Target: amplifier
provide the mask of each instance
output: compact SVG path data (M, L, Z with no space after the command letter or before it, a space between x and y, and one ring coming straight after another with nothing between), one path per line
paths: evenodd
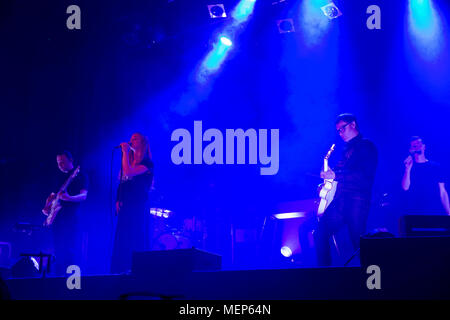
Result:
M450 236L450 216L442 215L404 215L399 220L399 231L401 236Z

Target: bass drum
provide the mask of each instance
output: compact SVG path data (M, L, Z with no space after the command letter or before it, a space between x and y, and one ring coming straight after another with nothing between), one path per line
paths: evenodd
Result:
M166 232L157 237L156 241L152 247L153 250L164 250L185 249L192 248L192 243L190 239L181 235L176 232Z

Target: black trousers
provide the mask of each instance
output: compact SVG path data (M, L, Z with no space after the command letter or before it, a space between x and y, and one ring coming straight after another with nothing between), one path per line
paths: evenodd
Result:
M66 212L61 211L56 218L53 227L52 225L53 233L54 250L55 258L55 263L52 265L53 273L60 276L65 275L67 267L71 265L80 265L81 261L81 239L78 227L78 221L75 214L63 216Z
M332 263L330 243L330 238L343 227L347 227L352 245L355 251L359 248L359 244L360 236L365 234L367 220L370 209L370 197L365 197L360 195L350 194L341 194L332 201L325 212L319 220L317 227L314 233L314 238L317 256L317 262L319 266L330 266Z

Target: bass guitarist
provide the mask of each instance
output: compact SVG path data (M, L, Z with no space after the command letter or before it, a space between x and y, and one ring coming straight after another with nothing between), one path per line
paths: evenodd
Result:
M70 152L66 151L58 152L56 159L60 173L56 179L55 191L70 181L66 188L50 195L47 199L45 207L42 211L48 216L52 202L58 201L61 207L55 216L50 225L47 218L44 224L51 228L53 237L55 259L54 270L56 274L61 275L66 274L66 268L70 265L79 265L81 253L81 243L78 228L79 209L81 202L86 200L88 192L88 182L86 174L81 170L75 175L73 174L75 170L80 169L74 167L74 160Z
M337 132L345 144L343 155L334 169L322 170L321 178L336 181L337 185L334 197L319 220L318 226L314 233L318 264L322 266L331 266L330 241L331 237L343 227L347 227L352 244L356 251L359 247L359 238L365 233L367 219L370 208L372 190L378 159L377 149L372 142L361 135L356 117L349 113L338 115L335 125Z

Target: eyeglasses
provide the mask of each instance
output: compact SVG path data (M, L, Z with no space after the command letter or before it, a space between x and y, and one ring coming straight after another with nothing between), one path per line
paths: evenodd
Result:
M349 122L347 123L343 126L341 128L337 129L337 133L343 133L345 130L346 126L347 126L352 122Z

